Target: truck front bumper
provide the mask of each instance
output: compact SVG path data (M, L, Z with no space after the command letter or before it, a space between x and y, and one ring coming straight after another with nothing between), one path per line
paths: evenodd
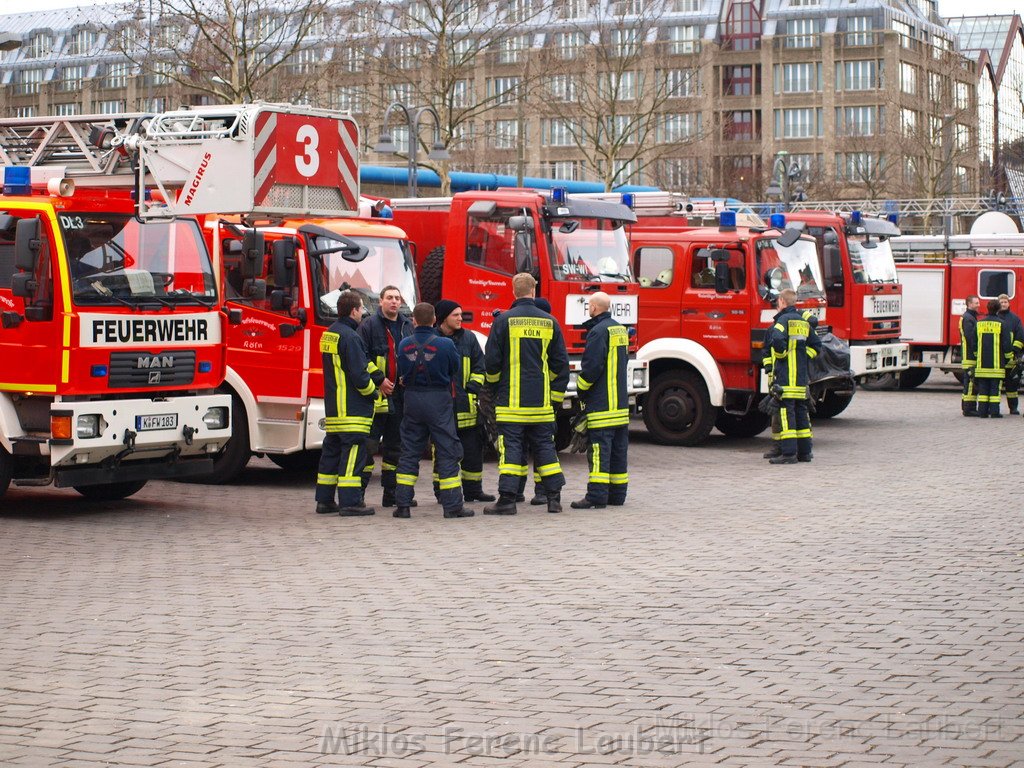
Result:
M857 345L850 345L851 368L856 378L880 374L897 373L907 369L910 362L910 344L899 342L892 342L883 344Z

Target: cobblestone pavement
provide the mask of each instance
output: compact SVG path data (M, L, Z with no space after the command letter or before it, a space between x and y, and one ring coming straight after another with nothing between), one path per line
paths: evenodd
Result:
M941 382L910 393L862 392L843 416L818 428L814 464L771 468L760 458L769 441L716 438L699 450L652 446L640 425L633 433L630 502L626 508L549 514L521 504L519 517L444 520L432 502L415 510L413 519L315 517L311 481L254 460L241 486L212 488L153 482L135 498L118 504L87 504L73 492L14 488L0 505L0 765L5 766L566 766L1024 766L1024 535L1019 488L1024 419L964 420L953 387ZM586 477L583 458L567 458L567 500L580 497Z

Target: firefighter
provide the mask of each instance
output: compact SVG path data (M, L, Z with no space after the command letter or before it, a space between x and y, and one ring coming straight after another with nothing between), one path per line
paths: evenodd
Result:
M494 320L485 350L486 381L494 387L495 416L499 431L499 498L497 503L484 509L484 514L513 515L517 512L516 501L520 480L528 474L526 454L527 446L534 454L547 498L547 512L561 513L560 492L565 483L552 438L551 426L555 419L553 406L562 403L569 380L569 362L565 343L559 326L552 316L537 307L534 300L537 280L527 272L513 276L512 284L515 300L510 309Z
M461 306L452 300L442 299L434 305L437 330L444 336L452 340L460 355L460 374L455 380L456 401L455 406L456 425L463 455L461 466L462 490L465 501L495 501L495 496L483 492L483 431L479 419L477 397L484 384L484 368L483 351L474 333L462 328L463 316Z
M977 395L977 404L978 416L985 418L1001 418L1000 408L1001 390L1006 370L1014 364L1013 337L1010 328L999 316L1000 303L998 299L992 299L987 304L988 314L977 322L976 351L974 378Z
M398 375L404 394L404 410L401 428L402 449L397 467L396 518L410 518L420 459L431 440L434 445L440 500L446 518L472 517L474 512L464 507L459 465L462 458L462 446L457 432L453 397L455 384L461 374L462 362L455 344L435 329L435 309L428 303L418 303L413 310L414 333L398 345Z
M321 336L325 394L325 431L317 479L316 497L318 514L339 514L346 517L373 515L374 509L364 506L360 471L363 464L366 439L370 432L374 413L374 395L383 377L374 364L368 360L364 346L356 330L362 311L362 300L358 294L346 290L339 296L337 306L339 319Z
M1003 323L1008 326L1012 337L1012 345L1014 356L1013 365L1007 368L1005 380L1005 389L1007 404L1011 415L1019 415L1019 393L1022 376L1022 367L1021 356L1024 349L1024 326L1020 317L1010 310L1010 303L1009 296L1005 293L998 296L1000 307L998 314Z
M978 416L977 401L974 376L977 334L977 325L980 300L977 295L968 295L965 300L966 310L961 317L959 323L959 329L961 338L962 378L962 414L966 417Z
M536 456L532 456L534 493L530 501L530 506L545 506L547 502L547 496L540 476L537 470L538 466ZM534 301L537 308L548 314L552 314L552 308L550 303L545 297L535 297ZM520 481L517 497L517 501L525 501L525 489L528 477L523 476ZM557 413L561 405L552 406L556 416L555 422L550 425L551 438L554 442L557 422Z
M363 468L362 485L364 491L368 487L374 468L373 454L378 444L381 458L382 507L395 506L396 466L401 449L400 439L403 399L403 392L394 388L397 377L397 364L396 351L399 343L413 332L409 319L399 313L403 300L400 290L391 284L379 291L380 306L377 312L365 318L359 326L358 332L368 351L370 359L384 375L375 404L373 425L367 442L366 463Z
M768 387L768 397L773 397L772 388L775 382L773 373L774 357L772 346L774 324L766 330L763 344L764 354L762 362L766 375ZM763 454L763 458L768 459L781 455L781 430L782 432L780 409L773 406L771 414L771 435L773 442L772 447ZM802 317L810 324L811 330L815 334L818 324L818 319L815 313L809 309L802 312Z
M808 407L809 360L816 357L821 348L821 341L796 306L796 292L791 289L783 289L776 302L777 311L772 327L772 338L774 387L780 401L781 432L779 439L781 454L769 459L770 464L791 464L811 461L813 457L811 428Z
M587 331L577 386L585 408L589 443L589 476L586 494L582 500L572 502L570 506L575 509L605 508L607 504L619 507L625 503L628 480L627 465L629 410L628 404L627 367L629 336L627 328L611 318L611 300L607 293L597 292L589 299L588 310L591 319L583 325Z

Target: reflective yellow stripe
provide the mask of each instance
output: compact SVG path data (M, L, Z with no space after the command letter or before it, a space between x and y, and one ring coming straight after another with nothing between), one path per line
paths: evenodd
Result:
M408 474L398 473L396 476L396 481L398 485L414 486L417 480L417 475L413 474Z
M492 384L497 383L500 379L501 374L500 373L486 373L485 378L486 382Z
M461 477L451 477L449 478L441 478L438 484L440 490L449 490L461 487Z
M397 465L386 462L382 460L382 471L392 471L397 470Z
M565 393L551 390L550 393L550 402L554 404L559 404L564 401Z
M561 473L561 469L560 465L557 461L554 463L541 466L536 468L536 472L541 478Z
M501 463L499 463L498 468L499 473L502 474L526 477L528 474L528 467L525 465L516 465Z
M524 407L498 406L494 408L497 422L526 423L549 423L554 421L555 417L551 408L546 406L532 407Z
M578 391L586 391L590 389L593 385L581 376L577 376L576 383Z
M606 483L606 484L610 482L610 473L595 472L591 472L588 478L588 482L593 483Z
M628 473L610 473L610 483L615 484L628 484Z
M333 474L317 474L317 484L322 485L336 485L338 480L338 476Z
M465 470L461 470L461 476L463 481L468 481L472 482L477 481L482 481L483 476L483 472L470 472Z

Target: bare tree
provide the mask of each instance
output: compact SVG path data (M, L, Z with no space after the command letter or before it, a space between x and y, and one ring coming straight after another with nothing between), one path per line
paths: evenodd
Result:
M439 116L439 142L453 155L475 153L481 119L500 108L509 109L526 98L530 83L538 74L529 67L536 22L550 12L550 0L516 0L494 4L481 0L414 0L406 5L375 5L367 11L374 39L373 65L380 88L370 96L377 100L377 111L381 114L390 102L398 101L411 108L432 106ZM426 159L434 138L431 122L425 122L422 131L415 129L409 141L418 141L423 151L417 164L436 171L441 178L443 196L450 193L449 163ZM485 67L497 75L491 79L482 77Z
M552 59L567 58L556 46L548 51L548 72L559 72L548 77L544 133L548 146L573 145L582 156L586 175L598 178L608 190L648 169L663 173L665 168L658 165L661 159L685 154L680 150L700 140L703 133L700 111L671 113L666 110L674 100L695 95L699 79L699 63L695 57L687 57L688 66L678 69L662 69L664 43L656 42L659 24L668 8L667 0L620 0L591 6L588 15L572 23L575 39L592 41L566 66L564 60L557 67Z
M329 0L152 0L148 6L141 0L124 3L122 20L107 30L111 49L158 83L176 83L189 93L204 95L216 101L236 103L258 99L306 100L323 74L319 64L323 47L316 43L332 39L331 26L336 14L329 13Z

